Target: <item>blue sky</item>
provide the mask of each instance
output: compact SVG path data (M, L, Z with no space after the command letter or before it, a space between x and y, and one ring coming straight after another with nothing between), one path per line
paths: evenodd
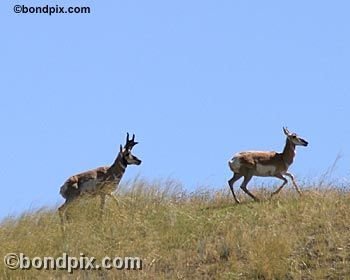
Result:
M134 133L140 143L133 152L144 161L141 166L128 168L123 181L139 176L151 180L170 178L180 180L189 191L199 186L224 187L231 175L226 162L236 152L249 149L268 150L282 150L285 140L281 127L285 125L310 141L310 147L298 149L296 159L290 170L299 178L313 178L322 174L333 162L338 154L342 156L334 173L337 178L349 178L350 144L349 112L350 36L349 1L307 1L148 1L61 1L62 6L79 5L91 6L91 14L59 14L50 16L42 14L14 14L13 9L14 1L0 1L1 54L0 73L1 108L0 113L2 133L0 149L0 172L2 180L0 203L0 217L34 207L53 206L63 201L58 192L60 186L69 176L81 171L112 163L127 132ZM34 6L57 3L30 0L19 3Z

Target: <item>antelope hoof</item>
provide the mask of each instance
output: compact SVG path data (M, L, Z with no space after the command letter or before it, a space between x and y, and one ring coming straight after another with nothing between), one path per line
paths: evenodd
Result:
M275 191L273 193L272 191L271 198L280 192Z

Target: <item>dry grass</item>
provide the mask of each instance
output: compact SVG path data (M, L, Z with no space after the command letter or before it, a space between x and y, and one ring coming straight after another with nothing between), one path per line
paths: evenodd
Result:
M0 265L0 279L350 279L350 192L336 188L320 189L313 187L307 190L300 199L293 190L284 189L280 195L270 200L266 190L257 190L259 197L265 197L261 203L252 202L247 196L240 194L243 203L239 205L235 204L227 187L220 191L199 190L192 193L186 193L178 183L172 181L155 183L149 183L138 180L125 187L118 195L118 204L111 200L107 202L102 220L98 210L99 198L83 199L70 209L70 219L64 238L61 232L59 219L55 209L44 209L3 220L0 225L1 256L11 252L21 252L30 257L39 256L62 256L63 252L79 257L81 253L101 259L105 256L137 256L143 259L143 270L125 270L75 271L72 275L63 270L38 271L34 269L13 271Z

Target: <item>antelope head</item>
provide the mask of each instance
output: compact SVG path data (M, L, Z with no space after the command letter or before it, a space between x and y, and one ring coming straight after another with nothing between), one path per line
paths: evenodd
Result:
M307 146L308 144L308 142L304 139L300 137L295 133L291 133L286 127L283 127L284 134L285 134L290 142L297 146Z
M131 149L139 142L135 142L135 137L134 133L133 136L131 140L129 138L129 133L127 133L126 143L124 147L123 148L121 144L120 147L120 154L127 165L140 165L142 161L132 154Z

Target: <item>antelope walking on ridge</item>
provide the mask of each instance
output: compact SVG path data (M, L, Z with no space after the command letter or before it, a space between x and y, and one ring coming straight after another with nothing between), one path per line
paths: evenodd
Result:
M125 171L128 165L140 165L142 161L131 153L132 148L139 142L135 142L135 134L130 141L128 132L127 134L126 143L123 148L120 144L120 150L117 157L112 165L101 167L75 175L68 178L60 189L60 194L67 200L58 208L62 225L64 222L64 217L67 206L73 201L84 194L99 195L101 199L100 209L103 210L106 198L108 196L116 200L114 196L111 193L116 190Z
M277 194L288 182L284 175L289 177L298 193L301 195L301 192L294 179L294 177L291 173L287 172L289 167L293 162L295 155L295 150L296 146L307 146L308 142L297 135L297 134L289 132L288 129L283 127L284 134L286 135L286 143L282 153L271 151L250 151L240 152L234 155L234 156L229 162L229 167L234 173L233 177L228 181L231 191L236 202L240 203L234 192L233 184L242 177L245 177L240 187L241 189L256 201L259 199L253 195L247 188L247 185L253 176L268 177L275 177L283 181L282 185L278 187L276 191L273 192L271 196Z

